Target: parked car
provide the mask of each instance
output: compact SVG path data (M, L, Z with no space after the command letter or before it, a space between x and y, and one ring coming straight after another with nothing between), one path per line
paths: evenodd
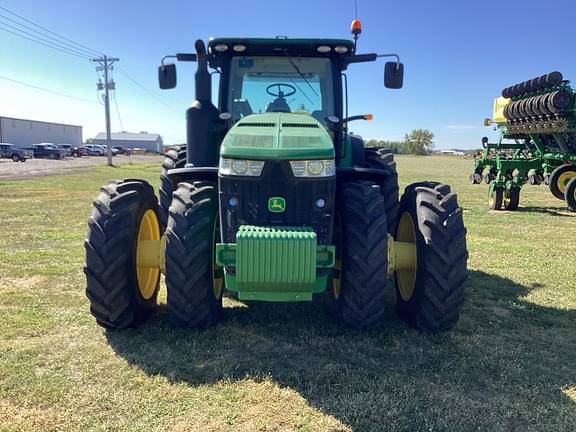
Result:
M18 148L16 145L9 143L0 143L0 158L8 158L12 159L12 161L16 162L21 161L19 162L24 162L29 159L33 158L33 151L29 149Z
M86 148L82 147L74 146L70 144L58 144L58 147L62 149L66 150L66 156L80 157L89 155L88 154L88 152Z
M106 150L103 146L92 144L85 144L84 146L87 150L88 151L88 155L93 156L103 156L106 154Z
M63 159L66 155L66 150L57 147L52 143L41 143L37 144L33 144L32 147L33 154L35 158Z
M116 152L116 154L122 154L124 155L128 153L127 149L126 149L122 146L113 146L112 150Z

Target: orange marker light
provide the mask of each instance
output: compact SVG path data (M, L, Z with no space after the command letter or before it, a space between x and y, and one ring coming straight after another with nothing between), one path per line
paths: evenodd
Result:
M356 36L357 35L361 34L362 30L362 25L360 21L356 19L352 21L350 31L351 29L351 33Z
M365 114L364 116L364 120L370 121L373 120L373 115L371 114Z

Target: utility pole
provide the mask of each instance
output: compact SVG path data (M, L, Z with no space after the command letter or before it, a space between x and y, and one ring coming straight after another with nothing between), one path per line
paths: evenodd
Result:
M98 82L97 85L98 90L104 90L105 119L106 125L107 160L108 166L113 166L112 157L111 132L110 119L109 90L115 90L115 83L113 80L109 80L108 73L112 68L113 63L119 61L119 58L111 58L105 55L102 57L90 60L98 64L95 70L104 72L104 83Z

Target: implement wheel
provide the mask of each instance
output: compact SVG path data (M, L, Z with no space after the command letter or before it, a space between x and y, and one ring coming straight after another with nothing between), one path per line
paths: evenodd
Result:
M387 221L387 229L388 233L392 234L395 228L399 203L399 196L398 175L393 153L387 149L380 149L377 151L370 149L366 149L365 160L371 168L378 169L388 172L390 174L379 183L381 193L384 199L384 204L386 209Z
M500 186L496 186L493 182L489 187L488 196L488 203L491 210L500 210L503 204L504 196L504 188Z
M163 233L167 225L169 209L172 199L172 194L175 189L173 182L170 179L167 174L169 170L177 168L183 168L186 162L186 146L182 146L177 150L171 149L166 152L164 161L162 167L160 178L159 199L159 211L160 223Z
M223 271L215 265L215 245L219 238L218 223L218 203L217 184L210 182L194 182L193 184L180 183L174 193L166 230L166 277L168 310L172 321L177 325L183 327L204 328L216 323L221 314L223 287Z
M565 200L570 211L575 212L576 212L576 177L571 180L567 184L564 192L565 196Z
M565 199L564 195L565 189L568 183L572 178L576 177L576 165L568 164L559 166L554 169L550 175L549 182L549 188L552 194L558 199L563 200Z
M397 302L399 315L412 326L422 331L435 332L449 329L455 325L459 318L460 309L464 299L464 284L467 272L467 259L466 236L461 209L458 204L456 194L452 193L449 186L433 182L414 183L408 186L400 202L399 219L396 231L396 241L412 243L416 244L416 268L395 271Z
M474 173L469 176L469 180L470 184L480 184L482 181L482 175L478 173Z
M336 304L336 314L342 323L356 329L374 328L380 324L384 315L385 293L387 278L387 221L384 200L377 183L366 181L352 181L342 185L339 196L339 215L341 223L340 237L337 244L341 245L339 266L341 270L340 277L333 280L333 292Z
M490 173L485 174L483 178L485 183L488 184L489 184L495 179L495 175L493 173L489 172Z
M508 190L506 190L503 204L505 209L509 211L514 211L518 209L520 198L520 187L513 187Z
M131 327L136 326L146 319L155 308L161 269L144 266L138 254L139 247L145 240L160 240L160 229L158 221L158 204L151 185L141 180L125 180L110 183L102 188L93 205L92 214L88 221L88 234L85 242L86 262L84 269L87 280L86 294L90 301L90 309L100 326L112 329Z

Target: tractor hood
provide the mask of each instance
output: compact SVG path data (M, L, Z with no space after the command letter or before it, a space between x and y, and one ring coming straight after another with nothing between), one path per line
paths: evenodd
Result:
M322 124L306 113L264 113L248 115L236 123L229 131L223 141L221 149L221 156L225 157L251 159L330 159L335 157L334 148L331 138Z

